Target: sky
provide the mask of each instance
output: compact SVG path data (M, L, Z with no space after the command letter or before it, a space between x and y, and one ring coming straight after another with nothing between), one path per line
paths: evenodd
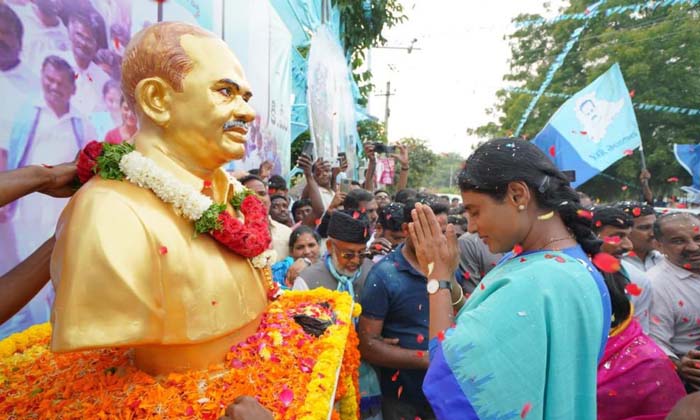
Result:
M546 13L542 0L493 0L489 1L459 0L402 0L408 20L383 32L389 47L407 47L415 38L414 50L409 54L406 50L379 48L370 50L370 64L375 90L369 100L369 113L383 121L385 114L385 96L387 80L391 82L389 129L389 140L393 142L405 137L417 137L427 140L435 153L456 152L465 157L471 152L471 147L480 139L467 135L467 130L494 121L495 117L486 114L486 109L496 104L496 91L508 85L502 79L509 69L510 50L505 36L515 30L511 20L520 13L539 13L547 17L556 16L556 11L565 1L551 0L553 12Z

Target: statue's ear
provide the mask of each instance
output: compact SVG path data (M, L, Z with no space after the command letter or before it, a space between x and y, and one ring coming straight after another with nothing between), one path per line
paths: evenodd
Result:
M163 127L169 123L171 115L170 112L170 106L173 89L170 84L160 77L151 77L140 80L135 89L135 100L138 106L146 116L152 120L157 125Z

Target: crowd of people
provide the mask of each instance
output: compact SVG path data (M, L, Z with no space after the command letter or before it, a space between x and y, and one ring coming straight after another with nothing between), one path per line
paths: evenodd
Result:
M284 178L257 170L233 174L268 207L274 257L273 278L285 290L306 290L320 287L347 292L364 308L356 326L360 339L363 419L468 418L454 412L512 413L531 410L545 418L665 418L678 403L670 418L685 418L683 412L698 409L691 401L678 402L700 387L700 351L697 346L700 329L700 249L700 219L691 212L656 213L647 202L622 202L591 205L586 196L571 189L567 180L535 146L523 140L506 139L487 142L471 156L459 178L463 204L411 188L402 188L393 194L366 181L342 193L337 182L341 168L332 168L329 162L301 154L297 163L305 174L303 194L293 198ZM53 167L30 166L3 173L2 205L35 191L56 197L68 197L76 166L70 163ZM49 280L48 268L52 239L2 278L2 322L11 316ZM370 144L365 149L371 165L375 155ZM467 232L456 235L464 220ZM407 161L404 148L396 158Z

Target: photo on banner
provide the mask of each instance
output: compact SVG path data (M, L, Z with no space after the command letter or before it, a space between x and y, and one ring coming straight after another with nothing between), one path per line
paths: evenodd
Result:
M572 183L572 187L577 187L607 168L625 155L625 151L635 149L641 145L641 138L629 92L625 84L619 65L615 63L611 68L569 99L560 107L534 139L534 143L542 150L549 155L560 170L575 171L575 179Z
M256 169L266 160L273 163L272 174L287 174L290 169L292 82L291 68L292 38L290 33L275 11L267 1L247 0L227 0L224 18L226 27L225 40L240 61L252 90L251 106L256 112L256 117L249 130L245 158L229 165L228 169Z
M0 73L0 90L8 100L0 103L0 170L11 170L30 165L53 165L74 160L79 150L92 139L120 141L135 129L135 116L122 100L120 83L121 57L131 37L132 19L131 0L35 0L0 3L0 26L7 30L7 48L0 50L3 67ZM0 274L4 274L27 257L53 235L58 218L68 200L33 193L0 208L0 242L3 256L0 260ZM24 329L30 325L48 321L54 294L52 286L48 283L34 299L13 318L0 326L0 338Z

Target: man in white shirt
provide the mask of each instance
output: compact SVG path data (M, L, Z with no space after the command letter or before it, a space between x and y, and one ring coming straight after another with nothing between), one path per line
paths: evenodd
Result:
M106 32L103 19L93 8L77 8L69 15L68 29L71 46L71 53L66 58L75 71L75 77L76 93L72 103L75 108L84 115L88 116L94 111L104 111L106 107L103 100L103 86L110 79L108 74L94 62L99 49L106 48Z
M652 268L663 260L663 256L659 251L655 249L658 245L654 237L653 230L653 226L656 219L656 215L652 206L638 202L622 202L615 206L634 218L632 219L634 224L630 235L630 239L633 245L633 251L622 257L624 261L634 266L638 269L645 272Z
M30 69L32 75L38 78L44 58L49 55L64 54L68 51L70 45L67 28L63 24L59 16L63 8L63 3L58 0L34 0L26 6L17 8L17 12L24 25L25 34L22 52L22 60Z
M247 188L256 193L266 207L268 212L268 222L272 241L270 245L270 249L274 250L276 255L273 263L278 262L289 256L289 239L292 232L291 228L272 219L269 215L271 203L267 187L264 181L256 175L248 175L238 180Z
M648 271L652 284L652 294L650 335L676 366L679 374L686 384L694 389L700 389L700 352L698 348L700 337L700 219L695 215L688 213L671 213L658 218L654 226L654 233L666 257L663 261Z

